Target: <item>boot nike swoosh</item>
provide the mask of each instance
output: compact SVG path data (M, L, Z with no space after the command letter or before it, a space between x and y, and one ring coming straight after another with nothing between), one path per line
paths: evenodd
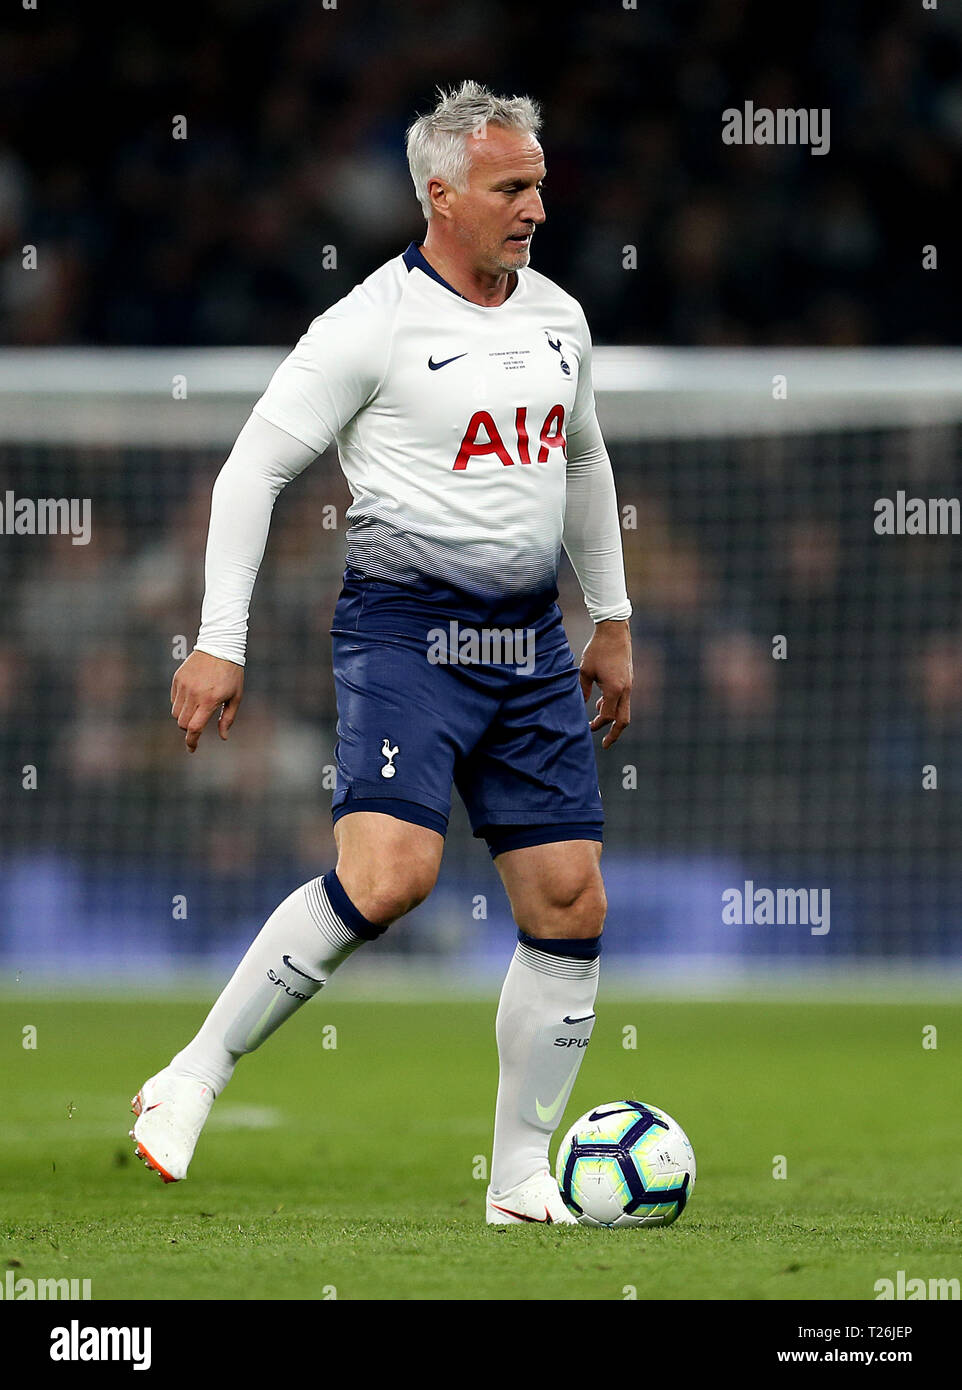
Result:
M520 1221L541 1224L554 1224L546 1205L544 1218L530 1216L515 1212L501 1206L495 1203L490 1203L494 1209L515 1217Z

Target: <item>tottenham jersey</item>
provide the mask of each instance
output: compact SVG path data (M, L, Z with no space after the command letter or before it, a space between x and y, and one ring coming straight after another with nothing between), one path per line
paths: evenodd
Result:
M274 375L254 411L320 453L334 440L353 500L348 512L347 562L370 577L411 584L431 579L491 598L553 589L557 575L564 522L567 452L577 457L578 434L594 421L589 332L580 304L551 281L529 268L518 270L515 290L503 304L490 308L470 302L440 278L413 242L405 253L386 263L315 320Z

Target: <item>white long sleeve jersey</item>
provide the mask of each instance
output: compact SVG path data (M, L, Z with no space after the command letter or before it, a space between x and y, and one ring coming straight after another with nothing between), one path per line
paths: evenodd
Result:
M405 584L452 586L493 602L554 588L563 543L581 584L592 620L630 617L614 481L596 415L591 376L591 342L585 316L576 300L531 268L519 270L513 294L499 307L474 305L440 278L413 243L317 318L274 374L215 483L206 561L206 587L198 649L244 664L249 601L265 545L273 503L281 488L334 440L353 501L348 510L347 564L366 575Z

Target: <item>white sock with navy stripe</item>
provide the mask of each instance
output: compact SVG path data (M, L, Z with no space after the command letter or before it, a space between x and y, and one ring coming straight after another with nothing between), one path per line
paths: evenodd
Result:
M500 1067L490 1184L491 1194L501 1196L528 1178L549 1168L548 1143L560 1123L591 1035L599 974L600 937L589 940L538 940L519 930L519 942L503 985L496 1023Z
M349 899L333 870L303 885L280 904L262 928L209 1013L197 1036L169 1063L174 1071L204 1080L218 1096L229 1080L240 1056L255 1049L326 983L332 973L365 941L379 935L383 929L367 921Z

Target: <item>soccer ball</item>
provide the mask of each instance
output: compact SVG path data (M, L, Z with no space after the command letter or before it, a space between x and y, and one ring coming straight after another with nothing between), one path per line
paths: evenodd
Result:
M563 1137L556 1160L556 1177L565 1203L582 1224L597 1226L663 1226L673 1223L685 1208L695 1185L696 1164L692 1146L682 1129L668 1114L653 1106L633 1101L619 1101L601 1105L581 1116Z

